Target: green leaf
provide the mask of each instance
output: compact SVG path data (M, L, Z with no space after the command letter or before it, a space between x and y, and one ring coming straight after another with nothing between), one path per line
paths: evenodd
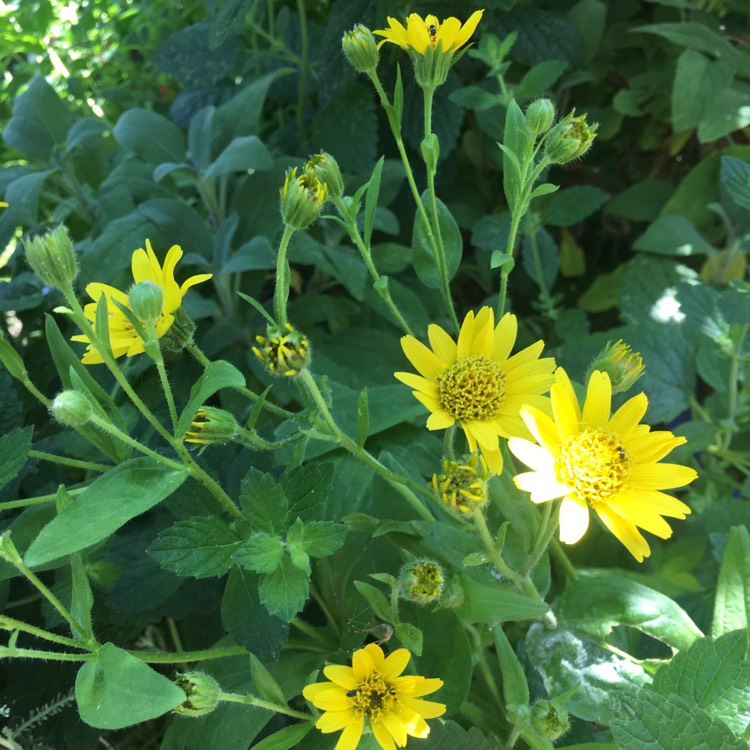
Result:
M384 156L379 159L374 168L370 179L367 185L365 200L364 227L363 237L365 246L370 248L371 244L371 239L380 190L383 166L385 157Z
M695 228L689 220L683 216L669 215L657 218L633 244L634 249L652 252L664 255L683 257L694 255L710 254L714 249Z
M33 426L22 428L15 428L10 432L0 437L0 488L15 478L25 464L32 444Z
M355 580L353 583L357 590L367 603L377 618L381 619L384 623L389 623L393 621L393 614L390 603L387 598L380 589L365 582Z
M29 547L25 556L25 563L31 567L43 564L88 547L108 537L130 520L153 507L170 495L182 485L188 475L186 469L171 469L145 457L131 460L112 469L89 485L73 504L45 526Z
M302 609L309 595L309 575L295 566L289 557L283 555L280 566L273 572L262 577L259 589L260 600L271 615L277 615L288 622Z
M415 216L412 235L413 259L414 268L421 282L430 288L440 289L440 276L437 269L437 263L422 220L421 215L418 211ZM458 269L463 251L463 242L461 232L453 215L441 200L436 198L437 212L443 243L448 280L452 279ZM420 198L428 216L431 216L429 195L426 190Z
M259 588L259 575L235 567L230 571L221 605L221 615L222 623L233 640L259 657L277 659L281 651L281 645L287 639L289 627L287 622L268 613L265 607L261 605L258 592Z
M654 590L621 576L602 574L583 577L572 583L567 587L557 607L561 618L569 623L579 631L590 635L597 639L604 640L611 630L619 625L632 627L677 649L687 648L703 634L681 607L668 597Z
M301 546L305 553L313 557L326 557L330 555L342 546L349 530L345 525L326 521L322 522L312 522L305 524Z
M716 98L729 87L733 79L732 69L723 61L713 61L699 52L686 48L678 59L672 95L672 123L674 131L678 133L698 126L707 113L705 102L710 100L715 107Z
M114 139L121 145L131 150L146 162L157 164L168 162L183 163L186 158L186 148L184 136L174 123L157 113L150 110L135 108L124 111L113 129Z
M363 388L359 396L357 404L357 424L356 443L361 448L364 446L369 432L369 404L367 388ZM381 277L381 278L387 279L387 277Z
M567 61L549 59L536 64L531 69L526 72L516 88L515 95L518 98L533 98L542 96L549 90L565 71L568 66Z
M532 192L530 193L529 200L546 195L557 192L559 190L559 186L549 183L542 183L534 188Z
M455 750L462 747L466 750L504 750L507 746L492 734L485 736L476 726L466 729L454 722L450 720L443 722L432 722L429 740L429 750Z
M555 696L577 688L564 707L573 715L584 720L609 725L612 718L612 709L609 698L614 689L629 687L634 692L651 680L641 665L610 651L591 639L560 626L550 630L547 624L535 623L529 628L525 643L529 661L541 675L547 695Z
M289 515L292 519L297 517L306 522L315 520L318 516L318 511L326 501L334 480L333 463L312 463L304 466L297 467L282 475L279 482L281 488L289 503Z
M421 630L411 623L401 621L395 625L394 633L404 647L417 656L421 656L423 643L423 634Z
M501 626L497 624L492 627L496 652L502 676L503 690L503 695L506 705L529 706L529 688L525 673L516 653Z
M108 302L106 294L101 294L96 304L95 321L94 327L96 333L100 340L105 352L112 354L112 349L110 341L109 320Z
M199 171L203 171L211 162L211 141L214 123L215 107L209 106L202 109L194 115L190 122L188 132L188 153L190 160Z
M254 654L250 653L250 669L253 682L258 693L262 699L282 705L286 705L286 699L281 688L265 666Z
M603 205L609 197L607 193L593 186L575 186L557 192L547 203L543 218L546 224L559 227L570 226L579 222L591 215Z
M271 85L279 76L284 75L284 71L276 71L254 80L242 89L230 100L216 110L214 125L218 147L222 149L234 138L258 133L260 129L261 116L264 103Z
M248 521L260 530L272 534L278 534L286 528L289 504L283 485L270 475L251 467L241 482L240 504Z
M75 695L81 719L92 727L111 730L126 727L158 717L179 706L186 698L184 691L168 679L137 658L108 642L95 652L90 660L79 669L75 685Z
M611 724L612 733L618 745L629 750L684 750L688 748L715 748L719 750L746 750L747 744L733 736L728 727L722 722L713 720L708 714L677 696L663 696L645 687L636 695L614 691L611 698L614 715Z
M692 705L697 705L713 718L723 720L737 736L742 736L750 722L750 661L746 660L747 631L743 629L728 633L715 640L707 637L698 640L689 649L679 652L672 660L657 671L652 687L655 692L665 697L674 695L684 699Z
M304 738L314 726L312 722L306 723L303 722L288 726L281 729L257 743L253 745L253 750L287 750L297 746L298 742Z
M736 204L746 209L750 209L750 164L740 159L728 156L721 156L721 162L720 175L721 185Z
M532 619L545 615L549 610L548 605L541 601L522 595L502 584L495 586L486 586L466 576L461 576L461 583L465 596L465 600L457 609L458 614L467 621L473 623L505 622Z
M94 598L87 572L80 554L76 553L70 557L71 577L71 601L70 612L76 623L80 624L80 628L72 628L74 637L87 642L93 642L94 638L91 614L94 602Z
M508 106L504 128L503 143L503 185L508 206L512 211L520 196L522 188L519 164L525 159L530 146L531 136L523 112L514 99Z
M607 207L608 212L635 221L654 221L674 191L674 187L664 180L652 177L648 177L631 185L614 197Z
M280 565L284 550L281 539L271 534L262 532L254 534L250 539L243 542L234 554L234 558L243 568L259 573L271 573Z
M499 95L481 87L472 85L457 89L451 92L448 97L449 101L453 102L463 107L477 111L481 111L489 109L502 103Z
M221 520L212 516L202 516L195 518L180 520L160 533L147 549L147 553L165 569L180 576L191 576L197 578L204 578L224 575L232 565L232 556L241 543L239 536Z
M191 389L189 401L179 418L176 435L181 438L189 427L198 410L211 396L222 388L241 387L245 385L244 375L235 367L226 361L218 360L209 363L200 377Z
M246 171L251 172L267 170L273 167L274 160L269 150L257 136L252 135L234 138L213 163L209 165L205 171L205 178L215 178L227 174Z
M746 628L750 625L750 534L745 526L734 526L730 530L717 583L711 634L716 637L737 629Z

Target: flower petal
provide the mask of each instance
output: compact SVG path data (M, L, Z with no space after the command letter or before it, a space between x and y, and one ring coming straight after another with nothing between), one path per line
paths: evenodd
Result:
M609 530L628 550L631 554L638 562L642 562L644 558L650 556L650 547L645 539L634 525L620 516L613 510L601 504L596 511L603 523Z
M447 332L439 326L431 323L428 327L428 338L433 351L438 358L447 367L456 362L457 345Z
M586 398L583 409L582 420L585 425L591 428L605 428L610 417L611 405L611 385L608 373L594 370L589 379Z
M584 503L579 502L568 496L563 499L560 509L560 540L567 544L573 544L579 541L583 536L587 530L589 525L589 515L588 506Z
M400 648L393 652L385 659L383 673L385 679L390 681L401 675L411 659L411 654L406 648Z
M436 355L427 347L412 336L407 336L401 337L401 345L404 353L414 367L421 375L429 380L435 381L439 373L444 369L444 365Z

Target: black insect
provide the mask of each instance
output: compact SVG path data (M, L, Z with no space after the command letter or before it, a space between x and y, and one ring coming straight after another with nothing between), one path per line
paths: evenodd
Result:
M347 697L355 697L359 692L359 688L355 688L347 692Z
M431 37L435 37L437 32L437 27L433 24L431 25L430 25L428 30Z

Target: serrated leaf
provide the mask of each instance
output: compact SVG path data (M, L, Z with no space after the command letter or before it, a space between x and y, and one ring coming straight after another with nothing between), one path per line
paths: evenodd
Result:
M580 631L602 640L619 624L632 627L677 649L687 648L703 634L679 604L663 594L626 578L604 574L577 579L567 587L557 607L561 618Z
M0 488L15 478L26 462L28 454L32 444L33 426L21 428L16 428L0 438Z
M281 540L276 536L263 532L255 534L249 539L242 543L240 547L234 552L234 558L243 568L259 573L271 573L279 566L283 553L283 546Z
M191 576L197 578L204 578L224 575L232 566L232 556L242 541L234 530L219 519L211 516L203 516L196 518L178 521L169 528L161 532L147 550L148 554L158 562L161 567L180 576Z
M634 695L615 690L611 698L614 711L611 728L614 737L619 746L631 750L684 750L688 748L715 748L719 750L746 750L746 743L734 737L729 729L724 723L714 720L705 712L677 696L662 696L647 687Z
M736 158L724 155L721 159L720 177L722 186L735 203L743 208L750 209L750 165L746 162Z
M248 521L260 530L272 534L279 534L285 529L289 505L287 498L281 483L270 475L251 467L242 480L240 494L240 505Z
M315 520L319 508L325 503L333 482L333 464L327 463L315 463L301 466L284 473L279 481L280 486L289 503L289 516L293 518L298 517L305 522Z
M743 629L729 633L715 640L708 637L696 641L689 649L679 652L672 660L657 671L651 688L662 696L676 695L706 711L711 717L724 721L737 736L741 736L750 723L750 661L746 660L747 631Z
M305 525L301 545L304 551L312 557L325 557L330 555L342 546L349 530L345 525L332 522L312 522Z
M716 637L737 629L746 628L750 625L750 534L745 526L735 526L730 529L728 541L724 549L724 555L717 583L712 626L712 634Z
M444 722L432 722L429 740L429 750L455 750L460 747L466 750L504 750L507 746L492 734L486 736L476 726L466 729L449 720Z
M139 659L108 642L95 652L90 660L81 667L76 678L75 695L81 719L89 725L99 729L119 729L158 717L175 708L185 701L186 695L182 689Z
M72 505L46 525L29 547L25 556L25 563L31 567L43 564L81 550L107 538L128 521L153 507L178 489L188 476L187 470L166 467L148 458L136 458L114 468L95 480L76 500Z
M288 623L304 606L309 594L309 575L295 566L289 557L283 556L280 564L275 571L262 577L259 588L259 593L261 601L270 614L279 616Z
M178 437L182 437L188 429L198 410L212 395L222 388L241 387L245 385L245 377L236 367L225 361L211 361L191 389L189 400L179 419L176 433Z

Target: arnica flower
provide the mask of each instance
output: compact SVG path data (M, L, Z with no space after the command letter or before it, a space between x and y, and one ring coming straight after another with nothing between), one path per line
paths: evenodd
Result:
M441 716L447 708L444 704L419 699L442 688L443 680L402 674L412 656L407 649L398 649L386 658L380 646L371 643L353 653L352 666L332 665L325 667L323 673L331 681L309 685L303 689L303 696L324 712L315 725L323 734L343 730L334 750L355 750L362 735L366 719L380 747L385 750L406 746L408 736L425 739L429 734L429 727L425 720Z
M180 286L174 278L175 267L184 252L176 244L169 249L162 268L147 238L146 250L138 249L132 254L131 265L133 279L136 284L148 281L158 286L163 294L163 305L161 314L154 323L157 338L161 338L168 332L174 321L176 312L181 306L183 297L190 287L210 279L212 274L200 274L190 277ZM85 306L84 313L91 322L95 323L97 303L102 294L107 298L109 337L114 358L125 355L129 357L144 352L144 343L124 313L114 303L113 299L130 310L128 295L114 287L100 283L87 284L86 292L93 301ZM89 344L82 360L84 365L103 363L102 355L92 347L87 336L80 333L71 339Z
M521 407L528 404L544 410L549 402L544 396L554 381L554 358L538 359L544 345L540 340L510 357L517 335L517 318L508 312L495 327L493 308L483 307L475 317L472 310L466 315L456 343L442 328L434 324L428 327L429 348L410 335L402 337L401 344L404 352L419 374L396 372L395 377L414 389L414 396L432 412L426 423L429 430L445 429L458 422L466 435L470 451L480 450L491 471L498 474L502 472L502 459L498 437L531 437L520 416Z
M605 525L640 563L650 555L650 548L638 527L666 540L673 531L663 517L683 519L692 511L687 505L661 491L685 486L698 476L693 469L677 464L659 463L672 449L687 442L668 431L652 431L648 425L639 423L649 403L643 392L629 400L610 416L612 391L609 375L596 370L589 379L585 402L582 411L570 381L564 370L558 368L551 392L552 418L534 407L525 407L521 414L538 444L522 439L509 440L510 450L533 471L516 475L515 482L519 488L530 493L532 502L540 503L563 497L560 512L560 540L571 545L581 539L589 526L589 508L593 509Z
M488 488L487 484L491 476L485 462L476 452L465 464L454 460L444 459L441 474L433 475L432 482L433 490L444 505L459 514L471 514L474 510L483 508L487 501L488 493Z
M432 89L444 83L451 67L463 53L456 56L456 52L468 42L482 17L483 11L478 9L463 25L456 17L449 17L441 23L434 14L423 18L414 12L408 16L406 28L393 17L388 17L389 28L372 32L383 37L378 47L387 42L396 44L408 52L414 64L415 77L421 87Z

